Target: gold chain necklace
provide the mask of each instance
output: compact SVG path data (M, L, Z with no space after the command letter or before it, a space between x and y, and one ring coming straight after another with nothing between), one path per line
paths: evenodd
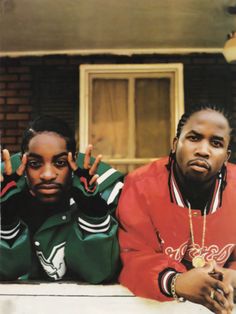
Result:
M204 247L205 243L206 227L206 211L207 205L204 210L203 219L203 225L202 238L202 242L201 247L198 251L198 255L194 256L192 260L192 263L193 267L198 268L199 268L204 266L206 262L204 256L202 255L202 251ZM193 226L192 217L192 212L190 204L188 203L189 214L190 228L191 241L194 249L195 247L196 249L196 244L194 238Z

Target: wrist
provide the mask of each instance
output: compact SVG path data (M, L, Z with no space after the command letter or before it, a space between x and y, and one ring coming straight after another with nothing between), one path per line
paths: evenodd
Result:
M181 277L181 273L178 273L172 278L171 283L171 293L173 298L178 302L184 302L186 301L185 298L184 298L180 296L179 295L176 290L176 283L179 278L180 275Z

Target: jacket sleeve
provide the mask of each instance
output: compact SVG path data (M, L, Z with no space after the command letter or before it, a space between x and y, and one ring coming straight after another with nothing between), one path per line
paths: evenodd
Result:
M16 154L11 157L13 170L13 174L9 176L5 176L4 180L1 185L0 212L1 219L0 221L1 225L0 232L0 280L15 280L28 272L31 265L31 248L28 230L22 221L18 218L18 207L20 194L25 185L25 179L16 175L15 171L18 167L20 163L20 155ZM3 162L1 165L1 169L3 172Z
M27 227L20 221L15 224L8 226L2 226L0 234L0 280L15 280L24 275L28 273L31 265L31 247L29 235Z
M75 218L75 222L68 238L65 250L65 256L68 267L86 281L94 284L115 279L120 268L119 252L119 248L117 236L118 224L116 220L113 216L114 211L117 205L120 192L123 185L122 180L122 176L114 176L114 180L110 180L109 184L103 185L102 189L99 183L97 188L93 193L89 194L83 191L79 181L74 182L74 193L77 193L77 197L73 194L79 209Z
M120 222L119 234L119 238L121 254L121 259L123 266L119 279L120 283L127 287L136 295L161 301L171 300L169 295L163 291L165 287L165 281L177 272L183 272L186 270L184 266L163 253L162 246L162 241L158 236L158 230L156 230L152 222L152 218L149 214L149 201L146 196L138 188L135 181L135 176L129 175L126 179L119 203L117 213L117 217Z

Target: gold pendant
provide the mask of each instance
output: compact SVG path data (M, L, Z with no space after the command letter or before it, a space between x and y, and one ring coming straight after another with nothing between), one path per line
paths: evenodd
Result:
M195 256L192 260L192 265L196 268L200 268L204 266L205 265L205 261L204 257L199 255L200 256Z

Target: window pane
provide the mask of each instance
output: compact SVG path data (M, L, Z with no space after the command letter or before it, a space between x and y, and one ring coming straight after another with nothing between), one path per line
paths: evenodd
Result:
M135 83L135 91L136 133L136 157L141 158L161 157L169 154L170 146L171 123L170 120L170 79L166 78L159 79L137 79Z
M92 100L90 106L92 102L92 107L90 111L90 130L89 141L94 145L94 149L93 153L95 154L101 153L106 158L124 158L127 156L128 142L128 135L127 137L128 129L128 80L122 79L94 79L92 82Z

